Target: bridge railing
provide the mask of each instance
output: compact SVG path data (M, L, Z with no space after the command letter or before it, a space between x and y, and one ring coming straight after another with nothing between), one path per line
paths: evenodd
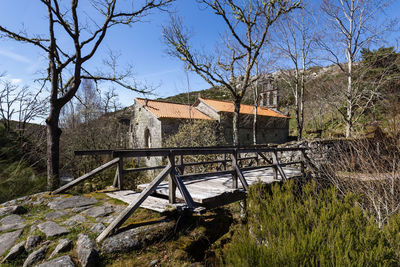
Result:
M121 190L124 188L124 179L125 173L154 170L162 170L148 185L140 194L137 199L126 208L98 237L96 241L100 242L110 233L122 225L125 220L140 206L149 195L153 193L158 185L168 176L169 202L176 203L176 191L178 188L188 207L193 210L199 209L194 202L183 181L187 176L206 175L203 173L197 173L185 174L185 167L212 164L222 164L223 170L217 171L213 171L207 174L232 174L232 187L239 189L239 180L241 183L243 190L247 190L248 184L243 174L243 170L253 170L259 168L272 167L274 179L278 179L278 173L283 180L287 179L286 175L282 167L289 165L300 165L303 175L306 162L305 148L285 148L261 146L254 146L250 147L208 147L162 148L136 149L98 150L76 151L75 155L79 156L102 155L109 155L113 159L88 173L53 191L52 194L61 193L100 172L117 164L116 176L115 174L113 185ZM165 157L167 164L158 166L132 168L124 169L124 159L129 158L140 158L142 157ZM184 156L217 155L222 156L222 159L191 162L184 162ZM281 162L278 154L286 152L299 152L301 160L297 161ZM244 166L239 163L247 161L250 162L249 166Z

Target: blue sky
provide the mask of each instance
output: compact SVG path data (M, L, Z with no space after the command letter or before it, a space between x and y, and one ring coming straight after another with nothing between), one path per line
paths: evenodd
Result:
M157 12L145 18L143 22L137 23L130 27L120 27L111 29L96 56L89 64L89 68L102 67L102 60L109 49L119 52L121 56L120 60L121 66L128 64L133 66L134 73L137 81L159 87L155 91L157 96L163 97L181 93L186 91L186 76L183 68L183 64L176 59L172 58L165 53L165 46L161 38L162 25L168 23L168 14ZM8 78L17 83L32 85L34 79L42 77L38 72L47 68L46 56L38 49L30 45L8 40L0 40L0 72L6 72ZM173 5L172 9L181 16L194 36L193 42L201 49L213 49L215 43L224 29L220 19L208 10L201 9L195 0L177 0ZM37 0L2 0L2 6L0 10L0 24L16 31L24 27L28 33L33 32L45 32L47 25L45 7ZM191 90L202 90L210 86L195 74L190 73L189 77ZM125 106L131 105L136 94L123 89L118 89L121 103ZM397 0L387 14L389 16L396 16L400 11L400 4ZM85 7L85 0L81 3Z

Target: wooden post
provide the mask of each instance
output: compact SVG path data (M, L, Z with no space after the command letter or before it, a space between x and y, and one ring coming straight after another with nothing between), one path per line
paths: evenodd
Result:
M238 168L237 161L238 153L236 148L232 154L232 169L234 172L232 174L232 188L237 189L238 187L238 178L236 170Z
M227 168L227 155L228 154L224 153L224 156L223 161L224 159L223 166L225 172Z
M101 242L105 238L113 231L122 225L130 216L145 200L154 190L171 171L171 166L168 164L148 186L140 194L129 206L125 208L111 224L97 237L96 241Z
M175 155L171 152L169 156L168 157L169 163L171 166L172 171L170 172L168 181L169 197L169 203L172 204L176 203L176 195L175 170Z
M114 178L113 183L113 187L115 188L119 187L119 179L118 172L119 174L118 169L118 167L117 167Z
M123 157L120 157L120 159L118 163L118 169L117 167L118 175L118 186L119 190L123 190L123 180L124 176L123 163Z
M171 178L175 181L174 182L178 187L186 203L190 209L195 209L196 206L190 194L179 175L175 175ZM176 171L172 169L171 173Z
M277 170L281 176L282 180L287 180L287 177L279 163L278 156L277 157L277 152L278 151L274 150L272 155L273 159L274 169L274 179L277 179Z
M179 167L178 166L179 174L182 175L184 174L184 167L185 169L184 164L184 162L183 155L180 155L178 159L178 163Z

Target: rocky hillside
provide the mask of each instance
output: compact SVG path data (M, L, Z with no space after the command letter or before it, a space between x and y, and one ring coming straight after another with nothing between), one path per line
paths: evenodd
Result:
M186 217L172 213L163 215L140 208L121 228L118 232L107 238L100 244L95 244L95 239L126 205L122 202L108 198L104 193L100 192L79 196L75 196L66 194L53 196L45 192L13 200L0 205L0 266L132 266L189 265L196 261L203 261L206 251L215 241L228 232L229 228L233 221L231 215L225 210L214 211L203 217Z

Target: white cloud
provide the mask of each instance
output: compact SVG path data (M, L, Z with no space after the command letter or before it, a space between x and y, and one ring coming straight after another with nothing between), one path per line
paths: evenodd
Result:
M17 78L13 78L9 80L12 82L12 83L18 85L16 84L21 84L22 83L22 79Z
M19 54L12 52L8 50L5 50L0 48L0 55L7 57L10 59L11 59L24 63L31 63L31 60Z

